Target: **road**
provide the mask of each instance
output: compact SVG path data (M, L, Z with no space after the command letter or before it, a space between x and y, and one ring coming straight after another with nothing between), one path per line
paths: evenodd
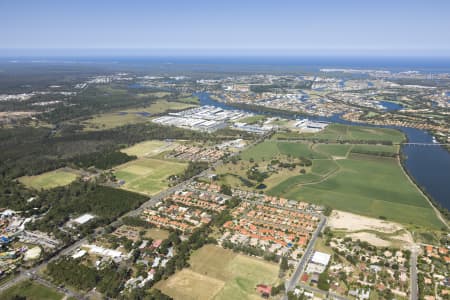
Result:
M49 285L55 286L41 277L39 274L47 267L48 263L73 252L84 244L88 243L88 238L85 237L64 248L58 250L53 257L40 263L39 265L29 269L24 269L20 268L18 272L11 278L0 285L0 293L22 281L29 279L33 279L40 282L45 282ZM122 221L121 221L124 217L133 216L139 216L143 210L154 206L163 199L179 189L184 189L197 178L205 176L215 168L223 164L223 159L219 159L207 169L189 179L163 191L153 196L147 201L142 204L139 208L128 212L113 222L105 226L97 228L91 236L95 237L104 233L105 227L110 226L115 228L121 225ZM261 142L272 133L269 133L259 137L254 141L246 146L246 148L250 147ZM69 292L64 292L67 296L79 299L85 299L75 292L67 291ZM231 154L230 157L240 154L243 150ZM57 291L61 288L56 287Z
M410 300L418 300L418 286L417 267L417 259L419 252L420 246L418 245L413 245L411 249L410 264Z
M287 292L293 291L297 285L299 281L300 277L304 270L310 258L313 253L315 244L320 232L322 231L326 223L327 219L325 216L322 216L321 219L306 248L304 254L300 260L290 279L286 282L285 287L285 295L283 296L283 300L287 300Z

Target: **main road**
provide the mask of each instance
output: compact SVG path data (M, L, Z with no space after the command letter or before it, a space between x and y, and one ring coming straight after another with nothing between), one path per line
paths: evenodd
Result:
M327 220L325 216L321 216L321 218L318 225L311 238L311 239L306 248L304 254L298 263L291 277L285 284L285 295L283 296L283 300L287 300L287 293L294 290L296 286L299 281L300 277L304 270L309 260L312 255L316 241L320 233L325 225Z

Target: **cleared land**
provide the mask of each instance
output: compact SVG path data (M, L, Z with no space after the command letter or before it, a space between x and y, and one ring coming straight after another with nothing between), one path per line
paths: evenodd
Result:
M332 230L340 232L353 239L365 241L375 246L386 247L395 245L399 247L405 245L410 245L414 243L412 236L403 225L394 222L372 218L341 211L334 210L328 220L328 225Z
M149 140L151 141L146 141L139 143L127 148L120 150L124 153L130 156L144 157L145 156L153 156L163 152L171 150L177 147L178 145L177 143L157 140Z
M152 195L157 193L168 187L169 182L167 178L171 175L182 173L187 166L187 164L183 163L154 159L141 158L116 167L114 173L117 179L125 182L122 186L122 188L132 191L148 195Z
M142 123L149 122L151 116L173 110L181 110L197 106L195 104L176 102L164 100L159 100L150 105L140 108L129 109L125 110L97 115L83 122L85 126L85 130L102 130L130 124Z
M57 170L46 172L38 175L30 176L24 176L17 179L26 186L39 190L40 189L49 189L54 188L60 186L64 186L69 184L75 180L79 176L77 173L64 169L57 169Z
M223 249L214 245L206 245L192 254L190 261L190 268L181 271L172 276L167 280L157 283L156 287L175 299L255 299L260 299L259 295L256 291L256 284L275 284L278 279L278 265L259 259L235 253L230 250Z
M14 297L24 297L28 300L58 300L63 299L63 295L58 292L51 289L42 285L29 281L25 281L14 286L6 290L0 294L0 299L17 299Z

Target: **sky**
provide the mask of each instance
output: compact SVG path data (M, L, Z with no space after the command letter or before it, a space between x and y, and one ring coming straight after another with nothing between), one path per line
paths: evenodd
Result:
M242 53L326 54L339 53L353 54L426 55L450 56L450 0L290 0L208 0L121 0L0 0L0 53L58 53L76 51L99 54L109 52L142 54L149 53Z

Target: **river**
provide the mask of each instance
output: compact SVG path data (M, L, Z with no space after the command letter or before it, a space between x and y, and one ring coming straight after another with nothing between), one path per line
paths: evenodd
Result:
M404 167L416 183L430 196L443 207L450 209L450 153L442 147L437 145L430 146L402 145L401 150L406 157L403 163ZM408 142L417 143L433 143L433 137L428 133L422 130L407 127L385 126L378 126L362 123L357 123L341 119L338 115L330 117L313 117L307 116L308 119L332 122L349 125L379 127L399 129L407 136ZM207 105L216 106L228 110L237 108L230 106L225 103L216 101L210 97L208 93L203 92L195 94L199 97L201 105ZM292 118L292 116L279 114L280 117L288 118ZM277 115L274 112L269 115ZM299 114L297 118L303 118Z

